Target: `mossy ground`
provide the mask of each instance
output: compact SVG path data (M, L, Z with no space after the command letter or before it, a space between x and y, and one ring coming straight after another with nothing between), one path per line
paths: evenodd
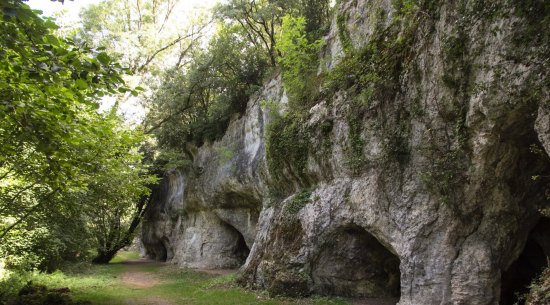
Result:
M280 298L269 298L266 291L249 291L235 285L236 274L218 275L183 269L178 269L171 265L153 263L135 264L127 264L126 261L136 259L138 254L131 252L121 252L109 265L91 266L83 267L76 271L64 273L58 272L51 274L39 274L34 277L33 282L37 284L42 284L52 288L68 287L74 300L86 300L95 305L138 304L182 304L207 304L211 305L220 304L290 304L313 305L331 304L338 305L350 304L341 299L315 297L302 299ZM156 280L154 285L143 287L128 285L123 278L129 271L147 274Z

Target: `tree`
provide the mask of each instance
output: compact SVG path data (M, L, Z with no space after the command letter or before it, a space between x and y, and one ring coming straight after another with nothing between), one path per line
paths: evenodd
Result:
M188 142L200 145L205 141L212 141L221 137L224 133L232 116L236 114L240 115L244 113L249 96L260 87L267 64L267 58L248 42L239 26L220 26L205 50L196 50L186 70L172 70L166 73L161 85L155 90L155 94L148 101L150 111L147 115L145 122L145 130L157 136L159 147L164 150L180 148L185 148Z
M282 26L280 38L277 47L281 55L278 59L283 73L283 80L292 102L304 100L311 93L306 88L314 77L317 67L319 50L322 44L322 40L318 40L311 42L307 39L306 24L306 19L303 17L294 17L287 15L282 18Z
M90 218L83 202L77 205L73 199L89 192L92 186L97 184L97 176L109 169L111 173L125 164L128 177L142 175L143 170L137 161L141 157L134 149L141 138L123 129L111 115L98 112L99 100L102 96L128 92L138 94L124 85L122 74L128 72L100 48L92 49L77 44L72 40L55 36L54 32L57 28L53 20L40 17L26 5L16 0L0 2L0 125L0 230L1 251L6 254L8 241L24 238L33 243L53 234L60 239L71 230L68 226L87 228ZM134 183L148 183L152 180L147 178L129 183L119 183L106 189L133 195L132 199L145 193ZM122 143L105 146L108 139L120 139ZM77 223L70 221L76 219L87 222ZM86 230L74 229L84 235ZM47 231L49 235L34 233ZM67 220L65 224L58 223Z
M96 162L93 176L88 177L86 188L70 194L65 199L82 207L88 230L96 243L97 254L93 259L93 263L108 263L120 249L130 244L148 203L151 185L155 184L157 180L149 171L148 167L143 161L143 157L138 148L145 137L141 132L121 128L122 124L120 118L111 113L104 123L102 132L95 134L93 138L89 138L87 143L92 146L101 146L101 151L96 152L96 156L101 162Z
M104 47L111 54L115 54L118 60L129 67L130 71L139 75L147 73L156 74L163 69L170 67L180 67L184 62L185 56L202 35L202 31L207 24L199 20L192 24L184 24L175 20L180 0L155 0L151 1L139 0L113 0L111 1L102 1L96 4L92 4L81 12L82 28L79 34L86 42L92 45ZM171 65L163 64L167 60Z
M216 9L217 15L219 19L224 19L230 22L236 23L240 25L246 34L247 39L256 46L260 50L264 50L268 56L271 66L275 66L278 54L275 46L276 42L275 36L276 32L276 28L280 25L282 12L290 9L286 2L282 1L278 2L266 0L253 1L243 0L230 0L228 3L219 5Z
M328 0L231 0L226 3L218 5L216 9L216 16L220 19L232 24L239 24L245 32L247 39L259 49L265 51L270 60L271 66L277 66L277 58L281 56L277 44L277 39L282 23L283 16L287 15L295 17L302 16L305 18L305 30L308 35L308 39L312 42L320 38L328 27L330 12L330 5Z

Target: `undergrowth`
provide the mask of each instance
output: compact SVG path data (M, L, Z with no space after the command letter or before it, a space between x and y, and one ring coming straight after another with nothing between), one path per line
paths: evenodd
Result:
M310 198L312 193L310 189L305 189L295 195L287 205L286 207L286 211L291 214L295 214L297 213L310 202L312 202Z

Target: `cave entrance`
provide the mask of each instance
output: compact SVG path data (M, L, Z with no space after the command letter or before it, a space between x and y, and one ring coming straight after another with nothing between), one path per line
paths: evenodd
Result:
M250 253L250 250L242 233L230 224L226 223L225 224L233 238L229 239L230 256L234 258L238 264L238 268L244 264Z
M238 237L234 250L234 254L241 263L239 265L243 265L248 257L250 253L250 250L245 241L244 237L241 233L237 231L238 235Z
M550 254L550 220L546 218L542 218L532 230L529 235L523 251L520 255L505 272L502 273L501 282L501 296L500 305L524 304L524 300L520 297L529 291L528 287L534 279L536 279L548 265L548 257Z
M397 302L400 295L400 279L399 258L380 243L376 238L361 227L354 226L338 230L323 247L312 267L312 277L314 284L314 289L318 294L352 297L380 298L393 299Z
M158 261L165 262L169 259L171 259L171 257L169 257L169 252L163 240L158 240L153 244L149 244L147 248L146 249L146 255L151 259Z

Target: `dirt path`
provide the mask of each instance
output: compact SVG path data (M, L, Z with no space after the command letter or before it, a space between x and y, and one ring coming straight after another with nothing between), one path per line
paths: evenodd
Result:
M122 276L122 280L125 285L134 288L150 288L156 286L159 282L159 280L151 275L151 274L146 272L132 271L126 271Z
M121 263L121 264L125 266L126 271L122 274L121 278L123 285L135 289L146 289L154 287L158 285L162 285L162 281L154 274L150 272L143 271L145 268L158 266L162 266L165 264L154 261L141 259L139 260L131 260ZM145 299L128 298L124 302L129 305L175 305L171 302L158 296L151 296Z
M153 273L140 271L145 267L161 265L157 262L146 260L132 260L120 263L125 266L127 270L122 275L122 280L123 284L129 287L136 288L150 288L155 286L159 284L159 280Z

